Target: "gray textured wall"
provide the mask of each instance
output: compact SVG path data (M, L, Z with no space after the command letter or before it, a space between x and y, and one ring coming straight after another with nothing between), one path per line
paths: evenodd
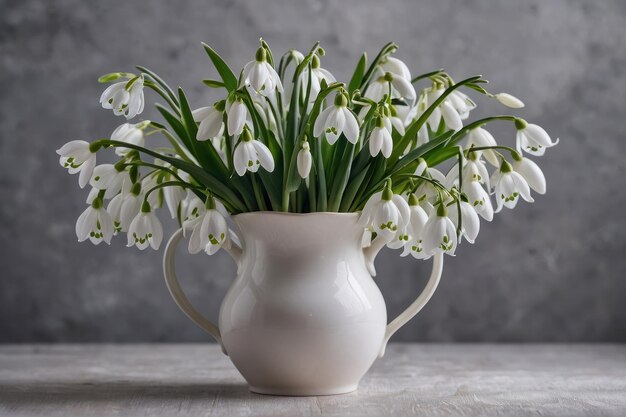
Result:
M363 49L372 54L384 43L394 39L401 47L399 54L417 73L444 66L456 77L481 73L491 80L494 91L508 91L523 98L527 106L522 115L544 127L562 142L540 161L549 181L549 194L485 223L476 245L463 245L455 258L447 258L442 285L426 309L396 336L395 340L444 341L626 341L626 207L624 122L626 98L626 2L620 1L396 1L195 1L107 2L22 0L0 2L0 269L0 341L204 341L209 339L180 313L167 295L160 268L161 252L127 249L119 238L109 247L75 243L74 221L84 207L84 194L58 165L54 150L69 139L102 137L123 121L98 107L101 86L94 81L103 73L142 64L157 71L172 84L186 87L196 107L206 102L209 93L198 81L213 74L199 41L211 43L232 65L242 66L254 53L259 35L264 37L277 53L293 47L303 50L319 39L328 52L323 64L345 80ZM180 269L186 287L201 310L214 317L235 269L225 253L212 258L187 255ZM396 252L387 251L378 259L379 282L391 314L397 314L421 288L430 264L399 258ZM475 115L503 111L494 106ZM143 116L156 119L156 113L150 108ZM495 131L511 137L512 130Z

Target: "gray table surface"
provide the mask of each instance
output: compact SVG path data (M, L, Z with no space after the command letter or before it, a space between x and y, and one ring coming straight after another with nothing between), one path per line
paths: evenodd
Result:
M300 416L317 415L344 416L473 416L477 415L520 416L579 416L626 416L626 345L479 345L397 344L389 346L386 356L376 362L355 393L336 396L314 397L276 397L250 393L243 379L216 345L0 345L0 416L7 416L230 416Z

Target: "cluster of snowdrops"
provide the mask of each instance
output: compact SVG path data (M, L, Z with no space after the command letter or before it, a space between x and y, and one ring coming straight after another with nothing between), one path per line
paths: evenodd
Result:
M144 89L153 90L165 103L155 105L163 120L121 124L108 138L91 141L73 140L58 150L61 165L79 176L79 187L91 186L86 209L76 221L77 240L110 243L113 236L126 232L128 246L159 248L164 234L155 210L165 206L189 237L189 252L214 254L219 249L241 244L227 217L238 213L265 210L288 212L361 212L359 221L365 229L363 246L385 244L421 260L441 252L452 255L462 239L473 243L479 232L480 218L489 221L504 208L514 208L520 199L532 202L531 190L543 195L547 188L542 170L525 155L539 156L556 143L542 128L509 113L466 122L476 105L466 93L482 95L512 109L525 106L518 98L506 93L492 94L486 90L486 81L479 75L456 82L442 69L414 76L405 63L393 56L398 46L388 43L369 64L364 52L348 84L339 81L321 65L325 52L317 43L306 55L291 49L277 61L263 39L254 57L237 76L211 47L203 45L220 78L202 80L207 87L223 92L223 98L210 105L192 109L182 89L172 90L158 75L144 67L137 67L138 73L114 72L98 79L109 84L100 97L102 107L130 120L144 111ZM495 121L511 124L516 131L515 146L500 145L485 127ZM96 153L110 149L120 158L115 164L96 164ZM163 135L169 146L156 146L153 135Z

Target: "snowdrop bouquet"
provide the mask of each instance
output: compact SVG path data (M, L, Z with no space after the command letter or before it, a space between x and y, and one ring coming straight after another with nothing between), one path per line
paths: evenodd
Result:
M524 155L540 156L555 143L543 128L512 115L500 115L467 122L476 104L466 93L480 94L511 108L522 108L524 103L510 94L487 92L484 78L475 76L456 82L442 69L414 76L405 64L394 56L398 46L390 42L370 62L364 52L349 82L340 82L321 65L325 52L318 43L305 55L292 49L277 60L262 38L256 56L236 74L210 46L203 45L220 78L201 81L209 88L221 91L223 99L193 109L182 89L174 91L155 73L138 65L136 73L118 72L105 75L98 81L111 84L103 92L99 102L116 115L131 119L143 113L146 88L157 94L166 104L155 104L163 122L145 120L120 125L109 137L89 142L76 139L59 148L60 164L79 177L80 188L90 185L87 208L79 217L75 228L79 241L110 242L114 235L127 232L128 246L159 248L164 233L155 211L163 206L189 235L189 251L213 254L222 247L229 249L238 237L229 227L228 215L252 211L311 212L361 212L360 223L367 231L365 245L403 249L403 253L422 260L440 252L452 255L462 238L473 244L479 232L480 218L489 221L504 208L514 208L520 199L532 202L531 189L540 194L546 193L546 181L538 165ZM510 123L516 131L515 146L500 145L485 127L495 121ZM119 159L113 164L96 164L97 153L112 148ZM168 140L168 147L150 146L151 136L159 134Z

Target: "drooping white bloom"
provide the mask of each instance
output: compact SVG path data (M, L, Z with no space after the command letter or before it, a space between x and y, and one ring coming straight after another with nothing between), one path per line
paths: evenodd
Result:
M383 121L385 126L391 134L394 129L401 135L405 135L405 128L403 120L399 116L396 110L395 106L390 106L389 111L389 115L383 115ZM406 107L405 105L401 107Z
M151 122L147 121L144 121L136 124L124 123L116 128L111 135L111 140L123 142L143 147L145 143L143 129ZM131 148L116 147L115 151L118 156L123 156L132 150Z
M112 221L115 235L119 232L123 231L121 224L121 211L123 203L125 196L123 193L119 193L111 199L106 209L110 216Z
M523 102L521 100L514 96L510 94L506 93L497 93L499 94L495 94L495 98L502 104L510 108L515 108L513 109L522 108L525 106Z
M246 85L250 85L256 92L263 95L267 95L277 90L281 93L283 90L282 83L277 73L271 65L267 61L267 51L262 47L257 50L255 60L248 62L243 69L243 75L242 77Z
M408 225L402 242L404 249L401 255L402 257L410 255L417 259L425 259L429 257L423 250L424 227L428 219L428 215L425 210L421 207L415 194L410 194L409 199L410 221ZM393 248L390 244L389 247Z
M416 195L420 201L424 200L432 203L435 201L439 194L437 187L430 182L425 180L421 180L415 192ZM415 173L416 174L431 179L440 183L443 185L446 181L445 175L435 168L428 167L425 161L420 157Z
M183 232L191 231L188 249L191 254L195 254L203 250L208 254L212 255L218 251L229 239L229 231L226 219L228 216L226 209L220 201L211 197L208 199L206 204L202 203L199 198L195 197L193 204L194 208L187 218L183 223Z
M529 124L519 118L516 122L516 127L518 128L516 136L516 143L517 151L521 153L522 150L532 155L541 156L545 154L545 149L557 145L559 141L559 138L553 143L547 132L539 126L535 124Z
M181 204L186 195L184 188L179 186L169 186L163 188L164 197L168 210L170 214L171 218L177 218L180 210Z
M393 144L391 133L384 125L382 118L378 118L378 125L372 131L369 138L369 147L370 153L372 157L376 156L380 151L385 158L389 158L392 152Z
M311 84L309 100L310 102L314 102L319 94L321 90L321 85L322 81L325 81L327 85L336 82L336 78L327 70L320 67L320 61L318 55L313 55L313 58L311 60ZM308 72L304 71L301 76L304 83L303 88L306 92L308 81Z
M199 123L198 130L196 136L196 140L200 141L204 141L222 136L224 131L223 115L225 103L224 100L216 103L212 106L199 108L193 111L192 114L195 122Z
M115 115L124 115L128 120L143 112L144 106L144 92L143 94L144 81L143 74L128 81L117 82L109 86L102 94L100 98L100 102L103 108L108 109L112 109Z
M408 67L404 62L399 59L395 58L391 56L387 56L384 61L380 65L381 69L386 72L389 72L397 76L399 76L410 82L411 80L411 75L410 71Z
M109 245L114 231L112 219L111 218L107 211L103 209L101 199L97 198L79 217L76 224L76 234L79 242L82 242L88 239L94 244L98 244L103 241Z
M446 98L446 102L449 102L452 107L457 111L461 120L465 120L470 116L470 111L476 108L476 104L464 93L457 89L451 92L449 96Z
M315 122L314 126L313 133L316 138L320 137L323 132L329 144L333 145L342 133L343 133L348 141L354 144L358 141L359 135L359 125L355 116L347 106L348 101L347 96L343 93L338 93L335 98L334 105L329 106L320 113Z
M520 160L514 160L512 164L513 170L519 173L526 181L530 187L530 188L540 194L546 194L546 180L542 171L535 162L527 158L522 157Z
M467 148L476 147L482 147L497 146L497 143L493 136L488 131L481 127L477 127L469 131L468 137ZM493 149L487 149L479 152L478 155L482 154L489 163L494 166L499 167L499 161L497 155Z
M437 209L432 212L424 228L423 249L426 254L433 255L437 253L445 253L453 256L457 245L457 240L456 229L452 221L447 215L447 211L442 203Z
M489 194L477 180L466 182L463 183L462 191L467 196L469 203L481 217L488 221L492 221L494 212L491 199Z
M364 96L376 102L380 102L385 95L389 95L391 85L391 98L403 98L411 103L415 102L416 96L415 90L410 81L403 77L389 72L382 72L382 70L378 69L373 79L366 89Z
M248 116L248 110L246 106L242 100L239 98L232 103L227 111L227 123L228 131L229 135L240 135L242 132L247 120Z
M129 172L123 168L119 168L115 165L111 164L103 164L95 167L89 184L97 190L106 190L104 197L107 199L111 198L120 192L123 187L130 187L130 181Z
M79 185L81 189L88 183L93 173L94 168L96 164L96 153L91 151L89 142L80 140L75 140L67 143L55 152L60 156L59 162L61 166L68 169L70 174L75 174L80 172L79 179Z
M473 244L480 230L480 221L476 210L470 203L461 200L459 202L461 214L461 238L464 237L469 243ZM454 206L450 206L448 213L450 218L456 227L458 227L458 207Z
M113 219L115 223L119 223L117 227L121 231L125 231L129 230L130 225L134 218L137 216L141 209L144 198L144 196L141 190L141 183L135 183L128 194L122 194L122 200L119 212L119 217L115 216ZM113 216L114 212L110 212Z
M495 213L500 212L504 206L511 209L516 206L520 195L526 202L532 202L534 201L530 194L530 188L527 182L522 175L512 169L511 165L507 162L503 161L500 169L494 172L491 180L494 185L497 205Z
M383 191L373 194L364 206L358 223L365 227L371 227L379 234L390 240L395 236L396 232L404 229L408 224L410 220L410 211L407 202L400 196L393 193L388 184Z
M157 251L163 239L163 230L160 222L155 214L150 207L149 203L144 202L140 213L136 215L130 224L127 235L128 238L127 243L127 247L136 246L139 250L143 250L150 246Z
M470 152L467 159L463 157L461 173L463 183L475 181L485 185L489 190L490 188L489 174L484 162L480 158L480 152ZM448 188L455 186L458 188L459 182L459 166L457 161L447 173L444 185Z
M304 179L308 177L311 169L312 163L312 158L308 141L305 141L302 146L297 156L297 169L300 177Z
M439 106L435 108L426 121L433 131L438 131L441 120L443 119L447 128L457 131L462 128L462 120L467 119L471 110L476 107L472 100L466 95L458 90L454 90L449 94ZM424 89L420 95L417 106L418 116L427 111L441 96L445 90L441 85L434 85L431 87Z
M274 171L274 162L273 157L268 147L260 141L253 139L248 129L244 129L242 134L233 154L233 162L235 170L239 176L243 176L247 171L254 172L258 172L259 165L269 172Z

